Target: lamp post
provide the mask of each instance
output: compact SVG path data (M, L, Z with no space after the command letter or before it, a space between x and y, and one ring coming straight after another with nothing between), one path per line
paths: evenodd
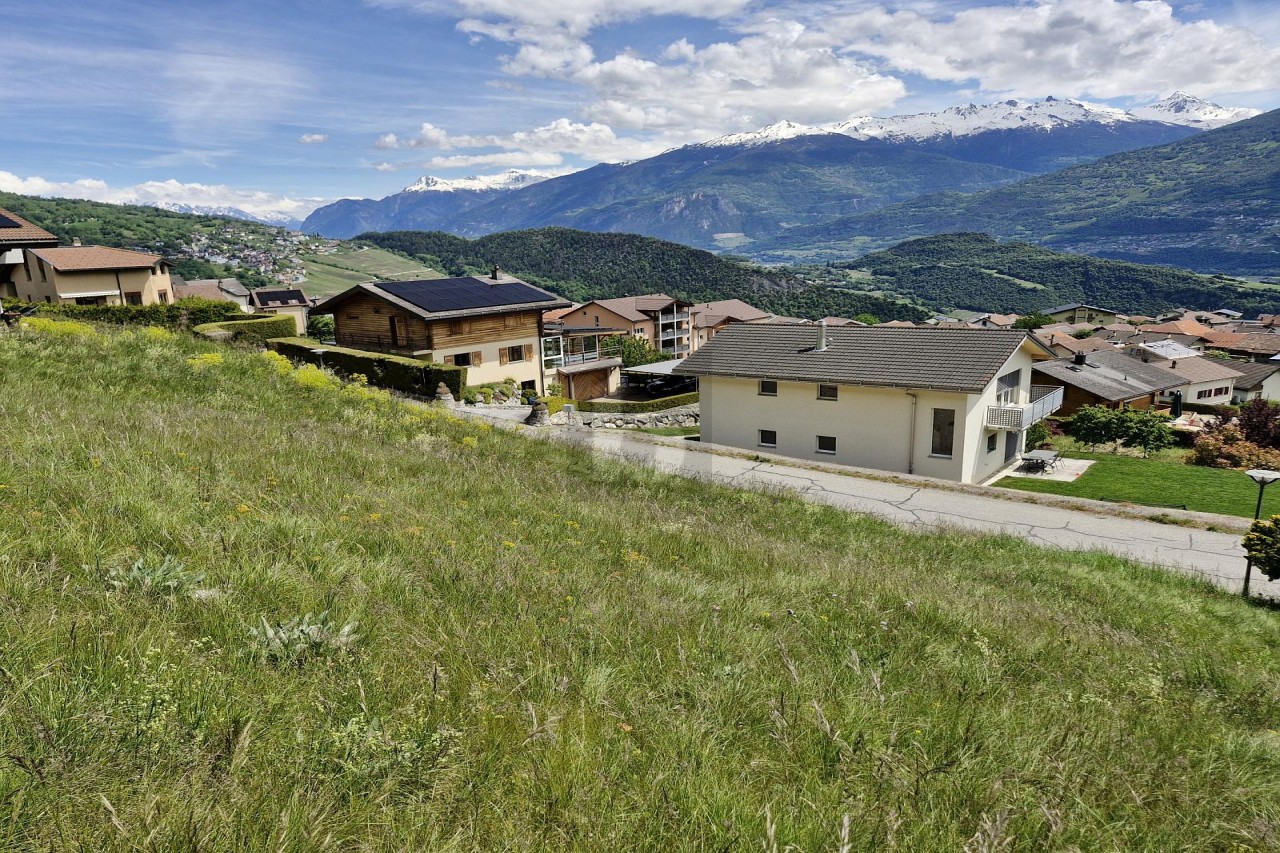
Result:
M322 370L324 367L324 363L323 358L325 350L322 348L316 348L309 351L314 354L318 355L319 365L318 365Z
M1249 477L1259 486L1258 498L1255 510L1254 520L1257 521L1260 517L1264 492L1267 486L1280 479L1280 472L1262 469L1253 469L1246 472ZM1252 563L1251 556L1246 563L1246 571L1241 596L1248 597Z

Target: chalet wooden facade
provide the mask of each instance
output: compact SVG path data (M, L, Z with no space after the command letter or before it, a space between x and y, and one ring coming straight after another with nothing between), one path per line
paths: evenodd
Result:
M524 387L544 390L541 347L543 311L571 305L567 300L496 270L492 276L360 284L316 306L311 313L333 315L336 343L340 346L391 353L468 368L468 384L481 384L513 378Z

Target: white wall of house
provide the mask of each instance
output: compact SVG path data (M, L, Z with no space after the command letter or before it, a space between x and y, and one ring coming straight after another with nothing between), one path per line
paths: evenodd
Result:
M275 307L267 307L260 309L261 313L284 316L289 316L293 318L295 322L295 326L299 335L305 335L308 322L308 309L303 306L279 306Z
M1225 405L1230 403L1234 392L1234 381L1229 379L1219 379L1210 381L1191 383L1162 393L1161 398L1166 402L1172 399L1173 391L1182 391L1184 403L1193 403L1201 405Z
M1247 392L1237 388L1233 389L1231 402L1236 405L1252 399L1260 398L1275 401L1280 400L1280 370L1265 379L1259 389L1252 390Z
M986 427L987 407L997 405L997 387L994 379L981 394L912 389L837 385L837 399L821 399L818 383L777 381L777 396L761 395L759 379L703 376L699 379L701 438L706 442L773 453L796 458L947 479L967 483L985 481L1011 463L1006 461L1006 431ZM1032 359L1025 347L1013 355L996 375L1021 370L1015 403L1030 403ZM935 409L954 412L953 439L949 454L934 452ZM821 451L819 436L835 439L835 453ZM765 446L761 440L761 430L775 432L775 447ZM1024 435L1014 432L1018 452L1022 450ZM912 442L913 396L915 429ZM994 435L994 449L988 449Z

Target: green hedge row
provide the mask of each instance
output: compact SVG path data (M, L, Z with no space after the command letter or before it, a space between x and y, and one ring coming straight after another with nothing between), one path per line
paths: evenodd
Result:
M646 401L611 401L607 402L589 401L581 401L574 403L579 411L583 412L604 413L647 413L661 411L680 406L695 404L699 401L699 394L695 392Z
M230 337L226 339L235 342L249 342L264 345L270 340L289 336L297 331L296 322L293 317L285 315L264 315L236 320L201 324L193 328L193 332L201 335L219 337L216 333L225 332Z
M466 384L467 369L426 362L411 358L326 345L307 338L281 337L266 342L270 348L289 358L323 366L346 375L362 374L375 386L389 388L424 397L433 397L440 382L444 382L456 399L461 400Z
M166 304L138 305L106 305L40 304L36 314L48 316L57 316L87 321L123 325L138 324L180 329L186 329L203 324L241 319L246 316L238 304L232 302L211 300L193 297ZM19 311L25 303L16 303Z

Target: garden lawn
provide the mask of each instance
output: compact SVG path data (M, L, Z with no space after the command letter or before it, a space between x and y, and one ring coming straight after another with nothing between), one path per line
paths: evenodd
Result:
M1094 464L1076 481L1063 482L1031 477L1006 477L995 483L998 487L1111 501L1124 501L1157 507L1183 504L1191 510L1253 518L1259 487L1242 472L1189 465L1184 463L1099 453L1069 452L1063 457L1094 460ZM1267 490L1263 505L1263 515L1280 514L1280 488Z
M0 850L807 850L1274 850L1280 835L1280 614L1193 581L1103 555L1045 551L1020 540L946 532L926 536L784 495L742 491L674 477L424 409L275 357L155 331L104 332L70 323L0 337L0 408L8 451L0 457Z

